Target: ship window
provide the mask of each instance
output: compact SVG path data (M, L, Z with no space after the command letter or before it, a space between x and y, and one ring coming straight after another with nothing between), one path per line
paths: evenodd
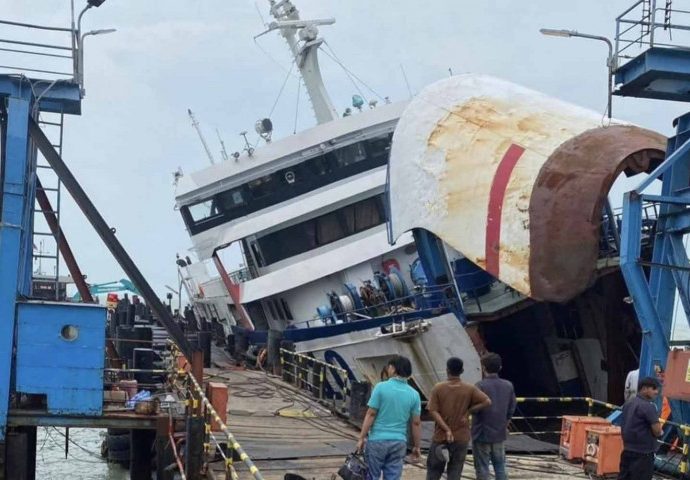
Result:
M271 193L272 189L273 180L273 176L269 175L252 181L248 183L248 187L251 193L251 198L256 199L261 198Z
M385 219L382 208L382 195L378 195L310 220L276 231L258 239L257 243L262 257L267 265L280 261L341 239L384 223Z
M320 156L306 162L309 171L313 174L318 176L322 176L331 173L332 167L330 163L325 156Z
M262 307L261 302L255 301L256 302L251 302L245 305L246 310L249 317L252 321L257 329L266 329L268 326L268 324L264 310Z
M281 297L280 301L282 305L286 315L286 318L289 320L293 320L293 317L288 305L286 301L282 298Z
M268 306L268 309L270 314L273 319L278 319L280 318L276 311L276 310L271 300L267 300L266 302Z
M354 216L355 220L355 231L357 232L365 230L382 223L384 221L381 209L381 197L377 197L355 204L353 208L355 212Z
M181 213L191 234L195 235L206 230L315 190L360 173L385 165L389 155L392 134L389 133L381 136L338 148L325 154L308 159L300 163L252 180L246 184L218 194L213 198L195 205L181 207ZM347 231L358 231L360 226L352 227L352 216L343 219L343 229Z
M281 320L286 318L286 317L279 302L276 300L271 300L272 305L272 309L273 307L277 313L277 318L281 319Z
M265 266L265 264L263 260L263 258L257 246L257 242L251 242L251 249L255 259L259 267L261 267Z
M324 245L335 241L346 236L345 231L339 217L339 213L338 211L316 218L317 236L316 235L318 245Z
M198 203L189 207L189 211L194 221L201 221L210 218L219 214L220 213L217 206L215 199L212 199Z
M242 206L246 203L241 189L235 189L223 193L219 195L221 206L222 204L223 209L229 211L238 208Z
M355 143L331 152L335 160L337 168L341 168L361 161L366 158L366 152L362 143Z

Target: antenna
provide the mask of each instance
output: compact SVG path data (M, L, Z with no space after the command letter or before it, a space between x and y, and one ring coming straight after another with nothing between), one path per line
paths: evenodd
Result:
M206 141L200 128L199 123L196 119L191 109L188 109L188 114L192 122L192 126L194 127L198 134L201 142L203 146L209 160L212 165L215 164L215 160L210 150Z
M225 147L224 141L223 140L218 129L216 127L216 131L218 139L221 145L221 154L223 161L227 161L229 157Z

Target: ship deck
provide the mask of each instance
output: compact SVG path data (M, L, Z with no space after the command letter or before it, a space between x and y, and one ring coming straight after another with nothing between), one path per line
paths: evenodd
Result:
M359 430L344 419L334 415L322 406L279 378L259 371L247 370L232 366L217 349L214 353L214 367L205 371L206 379L227 384L229 388L228 425L238 441L257 466L266 480L283 479L286 473L293 473L309 479L320 480L339 478L335 475L348 453L353 451ZM510 437L509 445L508 470L511 479L561 479L565 477L588 479L581 467L561 460L557 457L556 446L521 435ZM413 480L426 478L425 456L420 464L405 464L403 479ZM225 479L224 461L220 458L209 464L208 478L216 480ZM475 479L471 455L468 455L463 478ZM234 465L241 478L249 478L248 470L239 460ZM425 422L423 436L427 439L430 425Z

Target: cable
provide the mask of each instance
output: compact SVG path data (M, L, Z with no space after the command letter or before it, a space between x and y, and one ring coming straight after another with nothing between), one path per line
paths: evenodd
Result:
M268 113L268 118L270 118L274 111L276 107L278 102L281 97L288 80L291 74L294 64L292 64L285 77L280 89L271 109L269 115Z
M297 94L295 112L294 126L293 130L293 134L296 134L297 129L297 125L299 108L300 95L301 85L301 79L298 78L298 83Z
M348 70L344 67L345 66L325 50L322 50L324 54L328 56L332 60L343 68L343 70L350 81L358 92L363 98L367 103L368 101L365 95L358 85L353 77Z
M360 78L353 72L351 71L341 62L328 42L324 40L324 44L327 46L331 53L330 55L326 50L321 50L330 57L337 63L347 72L360 82L360 83L372 93L381 100L386 100L378 93Z

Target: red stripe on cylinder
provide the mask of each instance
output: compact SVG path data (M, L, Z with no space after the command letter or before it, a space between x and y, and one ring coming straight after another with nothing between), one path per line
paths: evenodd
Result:
M501 229L501 218L502 208L504 201L506 189L514 168L517 162L524 152L524 148L515 144L511 144L501 160L492 181L489 198L486 228L485 254L486 260L486 271L498 278L499 272L499 260Z

